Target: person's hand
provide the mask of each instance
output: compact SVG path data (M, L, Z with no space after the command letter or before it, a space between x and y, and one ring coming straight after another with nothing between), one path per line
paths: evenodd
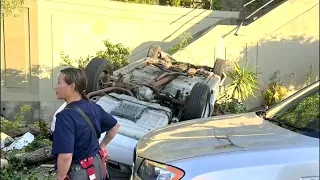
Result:
M107 148L107 146L103 146L102 148L100 145L100 148L104 153L106 160L106 162L109 158L109 154Z

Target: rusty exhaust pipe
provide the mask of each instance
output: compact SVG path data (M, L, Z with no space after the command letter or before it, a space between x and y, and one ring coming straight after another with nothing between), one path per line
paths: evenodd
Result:
M102 93L106 93L111 91L118 90L122 91L131 96L133 96L133 93L129 90L124 88L118 87L109 87L107 88L91 92L87 94L88 98L90 98L95 95L101 94Z

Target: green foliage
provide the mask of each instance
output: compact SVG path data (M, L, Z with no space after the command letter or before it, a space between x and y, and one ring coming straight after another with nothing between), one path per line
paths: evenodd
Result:
M117 0L115 1L125 2L134 3L143 4L156 5L157 4L157 0Z
M4 180L23 180L21 179L30 180L39 180L37 179L36 178L37 173L32 172L26 167L26 163L15 158L14 157L17 153L21 153L24 152L24 149L20 150L14 150L7 152L2 152L1 154L6 156L9 161L9 166L2 169L1 170L1 179Z
M222 97L217 100L214 106L215 106L214 111L215 109L215 115L221 115L230 113L232 114L243 113L247 112L247 108L246 108L245 104L237 99L230 98L232 97L226 94L228 93L225 93Z
M103 42L106 48L105 50L98 51L96 54L97 57L106 59L111 60L112 64L113 62L114 70L116 70L120 68L129 64L129 58L131 54L130 50L119 43L120 44L113 44L110 42L106 40L103 41Z
M0 170L2 171L0 172L1 176L1 180L41 180L39 179L46 180L52 180L57 179L51 174L47 175L47 173L46 172L46 177L43 178L43 174L41 178L41 176L39 172L33 171L35 170L31 168L27 168L25 165L25 163L13 158L11 158L10 161L9 166ZM35 168L37 167L32 167Z
M318 92L316 92L316 93L306 98L302 101L298 103L293 105L293 107L287 110L286 110L282 113L278 114L276 118L294 126L300 128L306 128L306 127L310 122L314 120L319 119L319 102L320 96Z
M232 83L228 86L226 90L222 95L222 96L218 98L215 104L215 115L230 113L234 114L247 112L247 108L243 102L245 100L250 96L254 96L255 97L254 93L258 88L258 78L255 72L255 68L249 70L247 62L242 68L237 62L233 61L233 69L226 73L228 77L232 80ZM232 92L231 94L228 92Z
M62 53L61 51L60 56L62 60L62 63L59 65L67 66L71 66L80 68L84 69L89 62L92 57L91 56L87 56L86 58L79 57L81 58L76 59L72 59L68 56L70 55L65 55L63 51Z
M3 117L1 117L1 131L6 132L9 130L16 129L20 128L21 126L21 124L16 121L10 121L6 119Z
M37 136L38 137L35 137L34 141L33 141L25 147L25 152L29 152L34 151L41 148L48 146L51 146L51 141L49 139L45 139L41 137Z
M21 150L14 150L6 152L2 152L2 157L7 157L8 160L9 158L9 166L2 170L1 171L1 179L8 180L19 180L23 179L28 180L38 180L42 179L39 173L35 172L31 169L36 167L27 167L27 163L23 162L14 157L17 153L21 153L33 151L43 147L50 146L51 142L48 138L50 131L46 124L44 120L40 120L35 122L35 123L40 129L40 134L35 137L34 141L33 141ZM45 177L44 180L51 180L55 179L52 175L48 175L48 177ZM22 106L21 109L26 110L26 106Z
M246 100L249 96L253 96L255 97L254 93L258 88L258 79L257 75L255 71L256 68L250 69L248 69L248 66L247 61L244 67L240 67L238 63L234 61L233 64L233 70L227 72L226 74L232 81L232 83L228 86L227 91L228 91L232 90L231 99L238 99L242 101Z
M20 123L22 123L24 119L24 116L26 112L30 112L31 108L32 109L30 105L26 104L25 104L20 107L20 111L16 114L14 118L15 120L16 121Z
M270 81L270 82L267 87L264 91L263 95L264 103L265 106L269 107L280 102L281 101L287 96L288 92L286 88L283 85L279 77L280 70L278 70L271 76Z
M38 149L43 147L50 146L51 146L52 143L51 142L49 139L50 131L44 120L39 120L35 123L40 129L40 133L35 137L34 141L33 141L25 147L25 152L30 152Z
M17 16L22 10L24 4L24 0L1 0L1 18L10 16L14 15L12 16Z
M220 10L222 9L221 5L220 0L212 0L210 3L210 0L203 0L199 1L195 0L168 0L168 4L167 5L175 6L177 7L192 8L205 9ZM165 3L164 5L166 5Z
M81 58L76 59L72 59L67 55L65 55L62 51L60 55L63 62L59 65L68 66L72 66L84 69L89 62L93 57L97 57L109 60L111 61L114 67L114 71L120 68L129 64L129 58L131 54L130 50L119 43L120 44L113 44L106 40L103 41L103 42L105 46L104 50L97 51L95 56L91 56L89 55L85 58L79 57Z
M25 113L30 111L31 110L31 106L27 104L25 104L20 107L20 111L14 116L14 120L10 121L2 117L1 118L1 128L2 132L5 132L9 130L17 129L21 127L23 122Z
M159 0L159 5L168 6L180 7L189 8L208 9L212 8L210 9L217 10L221 10L221 7L220 0L212 0L210 3L210 0L168 0ZM117 1L142 4L156 5L158 2L158 0L114 0ZM211 6L210 4L211 2Z
M191 33L183 33L183 34L179 36L179 40L180 40L179 44L178 44L174 46L169 49L169 54L173 54L177 52L185 49L185 47L186 47L190 44L192 40L192 36Z

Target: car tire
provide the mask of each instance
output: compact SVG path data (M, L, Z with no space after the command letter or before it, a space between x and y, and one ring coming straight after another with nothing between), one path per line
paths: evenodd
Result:
M86 93L88 93L101 89L102 87L100 83L100 79L103 74L102 73L110 75L113 75L113 67L112 63L108 60L100 58L93 58L88 64L85 69L85 70L87 77L87 83L88 81Z
M226 64L226 61L222 59L218 59L220 58L216 59L215 64L214 62L213 73L220 76L221 77Z
M150 47L148 51L147 57L154 58L158 59L161 55L161 51L162 51L160 46L154 45L150 46Z
M208 85L198 82L193 86L193 87L187 100L186 110L184 115L182 119L182 121L199 118L202 118L203 114L203 111L205 111L207 107L208 101L210 97L210 89Z

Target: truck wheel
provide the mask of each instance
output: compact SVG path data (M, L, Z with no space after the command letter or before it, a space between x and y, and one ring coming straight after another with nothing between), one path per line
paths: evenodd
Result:
M85 70L87 77L88 82L87 86L87 90L86 93L88 93L105 88L104 85L104 83L108 82L110 74L111 75L113 75L113 66L111 62L105 59L99 58L93 58L88 64L85 69Z
M162 51L160 46L155 45L151 45L153 46L150 46L147 57L154 58L158 59L161 55L161 51Z
M208 111L208 101L210 97L210 89L208 85L198 82L193 87L187 100L186 110L184 116L182 117L182 121L187 120L199 118L202 118L206 111Z
M226 64L226 61L222 59L218 59L220 58L216 59L215 64L214 62L213 73L220 76L221 77Z

